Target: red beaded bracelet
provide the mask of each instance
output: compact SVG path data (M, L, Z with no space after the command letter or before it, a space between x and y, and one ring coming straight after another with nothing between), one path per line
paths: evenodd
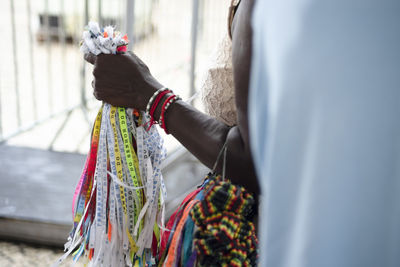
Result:
M153 125L157 123L157 122L154 118L154 113L161 100L167 93L171 93L172 91L168 89L166 90L164 90L157 95L156 99L152 102L149 114L150 116L150 124L148 129L150 129Z
M163 128L166 134L169 134L167 130L166 124L165 121L165 114L170 105L176 101L180 99L182 99L178 96L173 94L167 98L163 104L160 117L159 122L160 127Z

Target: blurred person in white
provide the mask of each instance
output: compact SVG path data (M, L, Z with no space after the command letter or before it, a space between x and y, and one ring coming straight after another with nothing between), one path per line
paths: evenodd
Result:
M285 267L400 267L400 0L334 0L257 0L253 15L253 48L249 102L249 122L251 147L262 193L260 219L260 266Z

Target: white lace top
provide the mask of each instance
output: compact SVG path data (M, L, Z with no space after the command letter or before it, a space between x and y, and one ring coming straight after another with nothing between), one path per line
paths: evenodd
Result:
M237 124L237 116L233 78L232 59L232 42L227 33L219 44L211 60L210 66L205 75L201 84L202 100L206 111L209 115L214 117L230 126Z

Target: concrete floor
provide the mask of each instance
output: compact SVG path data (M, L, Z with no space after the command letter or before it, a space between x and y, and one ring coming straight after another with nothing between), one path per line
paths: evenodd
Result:
M62 250L53 248L36 246L22 243L17 243L2 241L0 241L0 267L24 267L28 266L37 267L49 267L63 254ZM71 265L72 261L69 257L67 260L60 265L60 267L66 267ZM74 266L79 267L85 266L79 262Z

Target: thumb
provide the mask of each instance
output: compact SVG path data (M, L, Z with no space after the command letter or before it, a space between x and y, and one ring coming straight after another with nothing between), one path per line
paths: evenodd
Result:
M97 56L92 53L86 53L85 52L84 57L85 60L93 65L97 62L96 61Z

